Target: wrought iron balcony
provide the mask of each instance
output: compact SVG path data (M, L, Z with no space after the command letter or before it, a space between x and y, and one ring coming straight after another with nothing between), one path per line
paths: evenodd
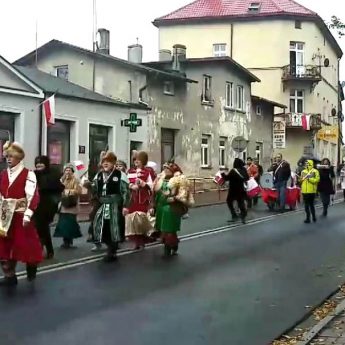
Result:
M321 68L320 66L310 65L289 65L284 67L283 68L283 75L282 77L283 81L296 80L307 81L314 82L312 83L318 82L322 80L321 75Z
M302 118L304 114L300 113L288 113L290 114L285 114L286 127L289 128L302 128ZM321 129L322 125L321 116L321 114L308 114L311 116L310 119L310 128L316 130Z

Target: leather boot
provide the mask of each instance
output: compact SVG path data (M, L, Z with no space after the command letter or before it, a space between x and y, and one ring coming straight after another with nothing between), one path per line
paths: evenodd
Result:
M37 271L37 265L31 265L27 264L26 268L27 276L27 280L30 282L34 281L36 279Z
M6 277L4 278L0 281L0 287L13 287L17 285L18 284L18 280L16 275L10 277Z

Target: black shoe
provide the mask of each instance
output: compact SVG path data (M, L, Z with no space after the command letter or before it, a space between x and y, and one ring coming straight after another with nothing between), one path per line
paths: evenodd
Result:
M316 217L313 217L313 222L316 223L317 221Z
M36 279L37 271L37 266L35 265L27 265L26 268L27 276L27 280L30 282L34 281Z
M246 224L246 219L245 218L241 218L242 224Z
M234 217L226 222L230 223L233 223L238 221L238 217Z
M171 253L172 256L174 256L178 255L178 245L177 245L173 247Z
M172 248L169 246L165 244L164 247L164 257L170 257L172 253Z
M307 219L303 222L307 224L311 223L310 219Z
M15 275L11 277L6 277L1 280L0 283L0 287L13 287L17 285L18 284L18 280L16 275Z
M117 257L116 254L108 254L104 256L103 261L107 263L111 263L117 261Z

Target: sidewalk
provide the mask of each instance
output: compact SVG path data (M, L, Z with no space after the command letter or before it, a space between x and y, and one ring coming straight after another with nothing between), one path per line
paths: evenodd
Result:
M334 345L344 345L345 343L345 311L344 311L337 317L326 326L321 332L318 337L317 337L310 343L311 345L315 344Z

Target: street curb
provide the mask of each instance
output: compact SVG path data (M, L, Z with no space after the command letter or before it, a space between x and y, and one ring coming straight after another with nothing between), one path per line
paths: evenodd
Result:
M322 330L333 320L342 312L345 310L345 301L343 301L337 306L335 310L332 314L327 316L323 319L304 335L303 336L303 340L298 342L296 345L308 345L320 332ZM338 292L341 290L339 289L331 296L333 296Z

